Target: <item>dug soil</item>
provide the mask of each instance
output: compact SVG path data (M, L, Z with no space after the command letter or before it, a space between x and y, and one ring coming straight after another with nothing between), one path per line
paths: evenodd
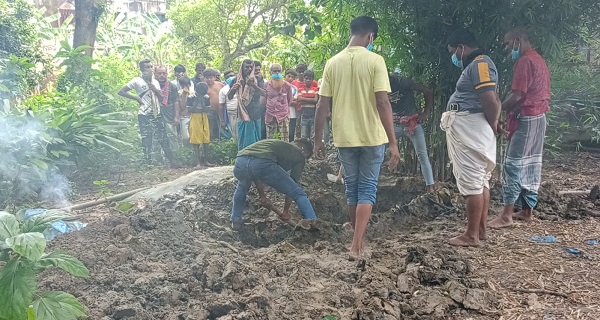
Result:
M558 196L558 191L568 189L589 189L600 176L597 155L582 155L546 165L539 209L533 222L516 224L513 228L489 232L488 239L479 248L453 248L444 243L445 239L460 232L464 226L464 202L450 183L441 183L434 194L422 194L425 187L419 177L403 177L387 173L381 177L377 206L367 232L367 261L349 261L347 254L352 235L342 229L346 216L343 186L327 182L326 174L338 172L334 161L310 161L301 181L320 219L307 230L282 223L274 214L259 206L255 192L249 195L245 213L245 222L240 231L232 231L228 226L235 181L232 176L205 184L186 186L181 192L163 195L158 201L137 199L133 210L123 213L113 208L98 208L81 213L90 224L82 231L61 235L49 245L52 249L61 248L81 259L91 271L89 279L75 279L55 270L42 274L41 289L63 290L73 293L85 306L90 319L167 319L171 320L236 319L594 319L600 315L598 246L586 245L585 240L600 238L600 224L595 216L600 210L600 202L572 196ZM539 244L529 240L532 235L556 235L557 243ZM500 190L493 189L493 213L500 210ZM272 191L268 194L280 208L284 199ZM564 247L582 250L579 255L563 252ZM293 207L292 214L298 221L299 213ZM109 214L93 214L100 209Z

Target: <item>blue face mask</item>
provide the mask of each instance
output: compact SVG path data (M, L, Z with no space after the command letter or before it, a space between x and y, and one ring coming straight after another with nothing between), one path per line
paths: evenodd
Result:
M511 57L513 61L514 61L518 60L521 54L520 51L520 42L519 45L517 49L515 51L514 45L513 43L513 48L511 52Z
M226 82L227 84L231 86L235 77L231 77L227 79Z
M271 75L273 80L279 80L283 79L283 75L280 73L275 73Z
M373 42L374 39L372 38L374 37L372 33L371 35L370 42L368 45L366 49L369 51L373 51L374 47Z
M458 59L458 57L457 57L455 52L452 56L452 63L457 67L463 69L463 61Z

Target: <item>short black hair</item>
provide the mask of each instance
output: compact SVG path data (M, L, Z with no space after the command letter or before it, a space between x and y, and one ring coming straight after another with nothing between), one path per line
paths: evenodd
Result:
M529 32L526 28L522 27L516 27L511 29L506 33L506 34L513 37L518 37L528 42L529 42L530 37Z
M309 140L305 138L302 138L294 140L295 143L298 143L303 144L309 153L308 158L310 158L313 154L313 147L314 149L313 143Z
M352 20L350 25L351 35L364 35L368 33L374 33L374 40L377 36L378 32L378 25L375 19L371 17L365 16L359 16Z
M256 61L255 59L254 64L254 66L257 67L261 67L262 65L260 61Z
M206 78L212 77L216 77L218 73L217 74L217 70L212 69L208 68L210 69L206 69L203 73L203 76Z
M313 71L311 70L305 70L303 74L306 79L306 77L310 77L314 80L315 79L315 75Z
M290 75L294 76L295 78L298 77L298 73L294 70L293 69L289 69L285 71L285 76Z
M308 69L308 68L307 64L303 63L301 63L296 66L296 71L298 74L303 73Z
M196 63L196 69L200 68L202 69L206 69L206 65L203 63Z
M208 92L208 84L204 82L200 82L195 85L196 98L197 97L201 98L204 97Z
M140 70L142 70L144 66L148 63L149 63L153 62L149 59L146 59L139 61L138 65Z
M184 73L186 72L186 68L182 65L180 64L174 67L174 72L179 72Z
M223 75L225 75L229 73L234 73L234 77L235 76L235 72L232 70L228 70L224 72Z
M187 87L191 86L191 79L185 76L178 79L178 81L181 87Z
M255 62L253 60L249 59L244 59L242 63L243 64L253 64L253 66Z
M470 48L478 48L479 44L474 35L469 30L465 29L460 29L455 31L450 35L446 44L453 48L457 48L461 44L469 47Z

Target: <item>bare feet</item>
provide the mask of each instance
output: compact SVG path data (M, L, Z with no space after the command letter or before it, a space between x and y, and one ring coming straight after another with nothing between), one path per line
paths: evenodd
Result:
M505 228L510 227L514 224L511 217L506 217L503 215L501 215L488 222L488 227L495 229Z
M519 213L513 214L512 218L516 220L520 220L528 222L531 221L532 217L532 213L531 210L521 210Z
M427 187L427 193L433 193L435 192L435 188L434 185L430 185L428 186Z
M486 229L484 229L480 228L479 231L479 240L483 240L481 241L487 240Z
M465 247L474 246L479 246L480 244L479 239L476 239L468 236L464 234L461 235L453 238L452 238L447 241L448 244L455 246L461 246Z

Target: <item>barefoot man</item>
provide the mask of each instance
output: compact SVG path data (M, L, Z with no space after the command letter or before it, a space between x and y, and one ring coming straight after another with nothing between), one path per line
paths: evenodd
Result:
M504 209L501 215L489 223L489 227L496 228L507 227L512 225L514 207L518 205L523 209L513 218L529 221L532 215L532 211L538 202L537 193L541 180L542 157L546 125L545 112L549 111L550 89L550 74L546 62L531 46L527 30L519 27L508 32L504 37L505 50L511 51L512 60L516 60L513 73L513 80L510 92L502 104L502 108L507 112L507 129L509 133L509 141L503 171L503 197Z
M495 133L497 132L501 105L496 90L498 78L497 70L492 60L480 50L476 40L472 33L466 30L458 30L450 36L447 46L454 65L463 70L456 86L456 90L448 101L447 111L443 113L441 120L441 127L446 133L448 153L453 166L453 173L456 178L458 188L460 192L466 199L466 208L468 220L467 230L461 235L448 240L449 244L456 246L478 246L481 240L486 238L485 232L490 199L489 181L496 162L496 140Z
M273 208L264 191L264 183L278 191L286 195L283 213L276 211L282 221L286 222L290 220L289 208L293 199L305 220L317 220L316 215L308 197L298 183L306 161L313 154L313 145L307 139L299 139L292 143L275 139L267 139L255 143L238 152L233 172L238 182L233 199L233 205L231 217L232 229L236 230L240 228L242 223L242 214L245 206L246 198L252 182L254 182L259 192L262 205L268 208Z
M324 126L333 99L332 117L334 144L338 149L339 157L344 169L344 177L349 217L355 233L349 255L350 260L362 259L364 252L364 237L375 201L380 168L384 158L385 146L389 141L390 158L389 165L390 170L394 170L399 162L399 152L394 130L391 105L387 95L391 90L385 62L382 57L370 51L378 32L377 22L372 17L363 16L353 19L350 26L351 36L349 46L326 62L320 93L321 99L316 112L315 136L322 137ZM324 142L319 137L315 141L315 153L322 157L319 153L324 150Z
M217 81L217 71L213 69L206 69L203 74L205 81L208 86L208 94L210 102L210 112L208 116L209 120L210 131L210 135L213 140L217 140L220 139L220 131L221 127L225 127L224 114L220 103L219 102L219 96L221 89L225 86L219 81Z

